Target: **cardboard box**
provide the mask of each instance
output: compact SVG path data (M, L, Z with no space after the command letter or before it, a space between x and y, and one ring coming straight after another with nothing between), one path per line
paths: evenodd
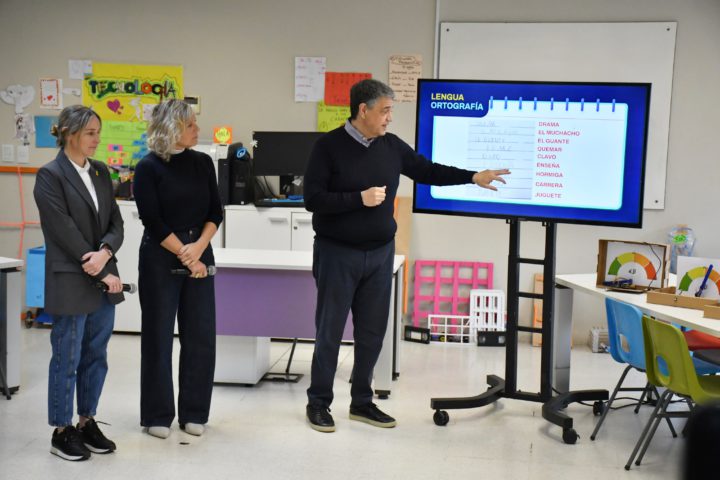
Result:
M720 319L720 303L718 303L711 305L707 305L703 308L704 314L703 316L707 318Z
M708 298L696 297L687 294L685 295L678 295L674 286L654 291L647 292L647 302L650 303L674 306L693 309L704 310L705 306L718 304L717 300Z
M597 275L596 286L600 288L609 288L630 291L648 291L667 287L669 275L670 253L669 245L665 244L619 240L609 240L599 239ZM632 283L621 285L608 285L607 282L618 282L621 278L630 279Z

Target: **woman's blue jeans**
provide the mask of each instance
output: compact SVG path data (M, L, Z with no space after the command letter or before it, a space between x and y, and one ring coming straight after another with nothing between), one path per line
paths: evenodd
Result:
M115 308L105 297L102 306L97 310L89 314L71 315L52 315L53 321L51 335L52 355L49 366L48 399L48 421L51 426L61 427L71 425L73 417L73 399L77 388L77 413L82 416L91 417L95 415L108 369L107 356L107 346L114 327Z

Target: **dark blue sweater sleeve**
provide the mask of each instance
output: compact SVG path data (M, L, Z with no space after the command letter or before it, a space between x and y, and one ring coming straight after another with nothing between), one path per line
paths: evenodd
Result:
M431 162L430 160L414 151L410 146L398 138L397 145L401 152L402 162L402 174L410 178L419 183L438 186L449 185L456 185L472 183L472 177L477 172Z

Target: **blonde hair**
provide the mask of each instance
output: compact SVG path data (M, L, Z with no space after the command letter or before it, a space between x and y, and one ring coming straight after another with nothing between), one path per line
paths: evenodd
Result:
M89 122L93 117L97 118L101 126L102 122L98 114L88 107L81 105L72 105L63 109L59 115L57 124L52 125L50 133L57 138L56 143L57 147L65 147L68 137L75 134L85 128Z
M176 144L179 140L187 125L192 118L193 112L190 106L182 100L172 99L161 103L154 107L150 121L148 126L147 139L148 148L165 161L169 161Z

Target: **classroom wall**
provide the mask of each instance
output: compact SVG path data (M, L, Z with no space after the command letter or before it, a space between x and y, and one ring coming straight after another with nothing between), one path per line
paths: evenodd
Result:
M315 104L293 102L293 64L295 56L327 56L328 71L370 71L376 79L387 81L387 58L393 54L422 54L424 77L433 75L436 9L440 21L537 22L678 21L669 145L665 211L645 211L645 226L642 230L559 225L557 273L595 271L598 238L664 242L667 230L677 222L692 225L697 235L696 255L720 256L720 225L713 217L720 172L715 139L719 130L720 97L712 89L720 84L720 64L717 60L717 47L720 43L720 3L716 0L543 0L396 0L392 1L270 0L262 2L214 0L184 5L168 0L111 2L82 0L42 1L0 0L0 89L15 83L37 85L40 77L63 77L66 87L79 87L80 81L67 79L67 59L89 59L100 62L184 65L185 94L201 96L201 139L209 140L213 125L232 124L235 140L249 142L252 130L296 130L315 129ZM500 220L413 215L411 251L412 258L493 261L496 267L495 286L505 289L508 227ZM589 326L604 323L601 304L576 294L574 341L584 343ZM18 181L15 175L0 174L0 222L19 221ZM397 104L391 130L412 144L414 140L414 104ZM523 226L523 256L541 256L543 228L532 223ZM19 243L18 230L0 228L0 256L16 257ZM0 143L13 143L13 108L0 102ZM22 180L28 219L38 219L31 194L34 178ZM39 166L54 157L54 150L31 148L31 165ZM42 244L42 236L36 227L25 232L24 248ZM28 111L33 114L49 114L35 101ZM533 268L521 271L530 290ZM411 182L401 183L401 194L411 195ZM525 317L529 317L530 303L521 306ZM66 105L80 100L65 96Z

